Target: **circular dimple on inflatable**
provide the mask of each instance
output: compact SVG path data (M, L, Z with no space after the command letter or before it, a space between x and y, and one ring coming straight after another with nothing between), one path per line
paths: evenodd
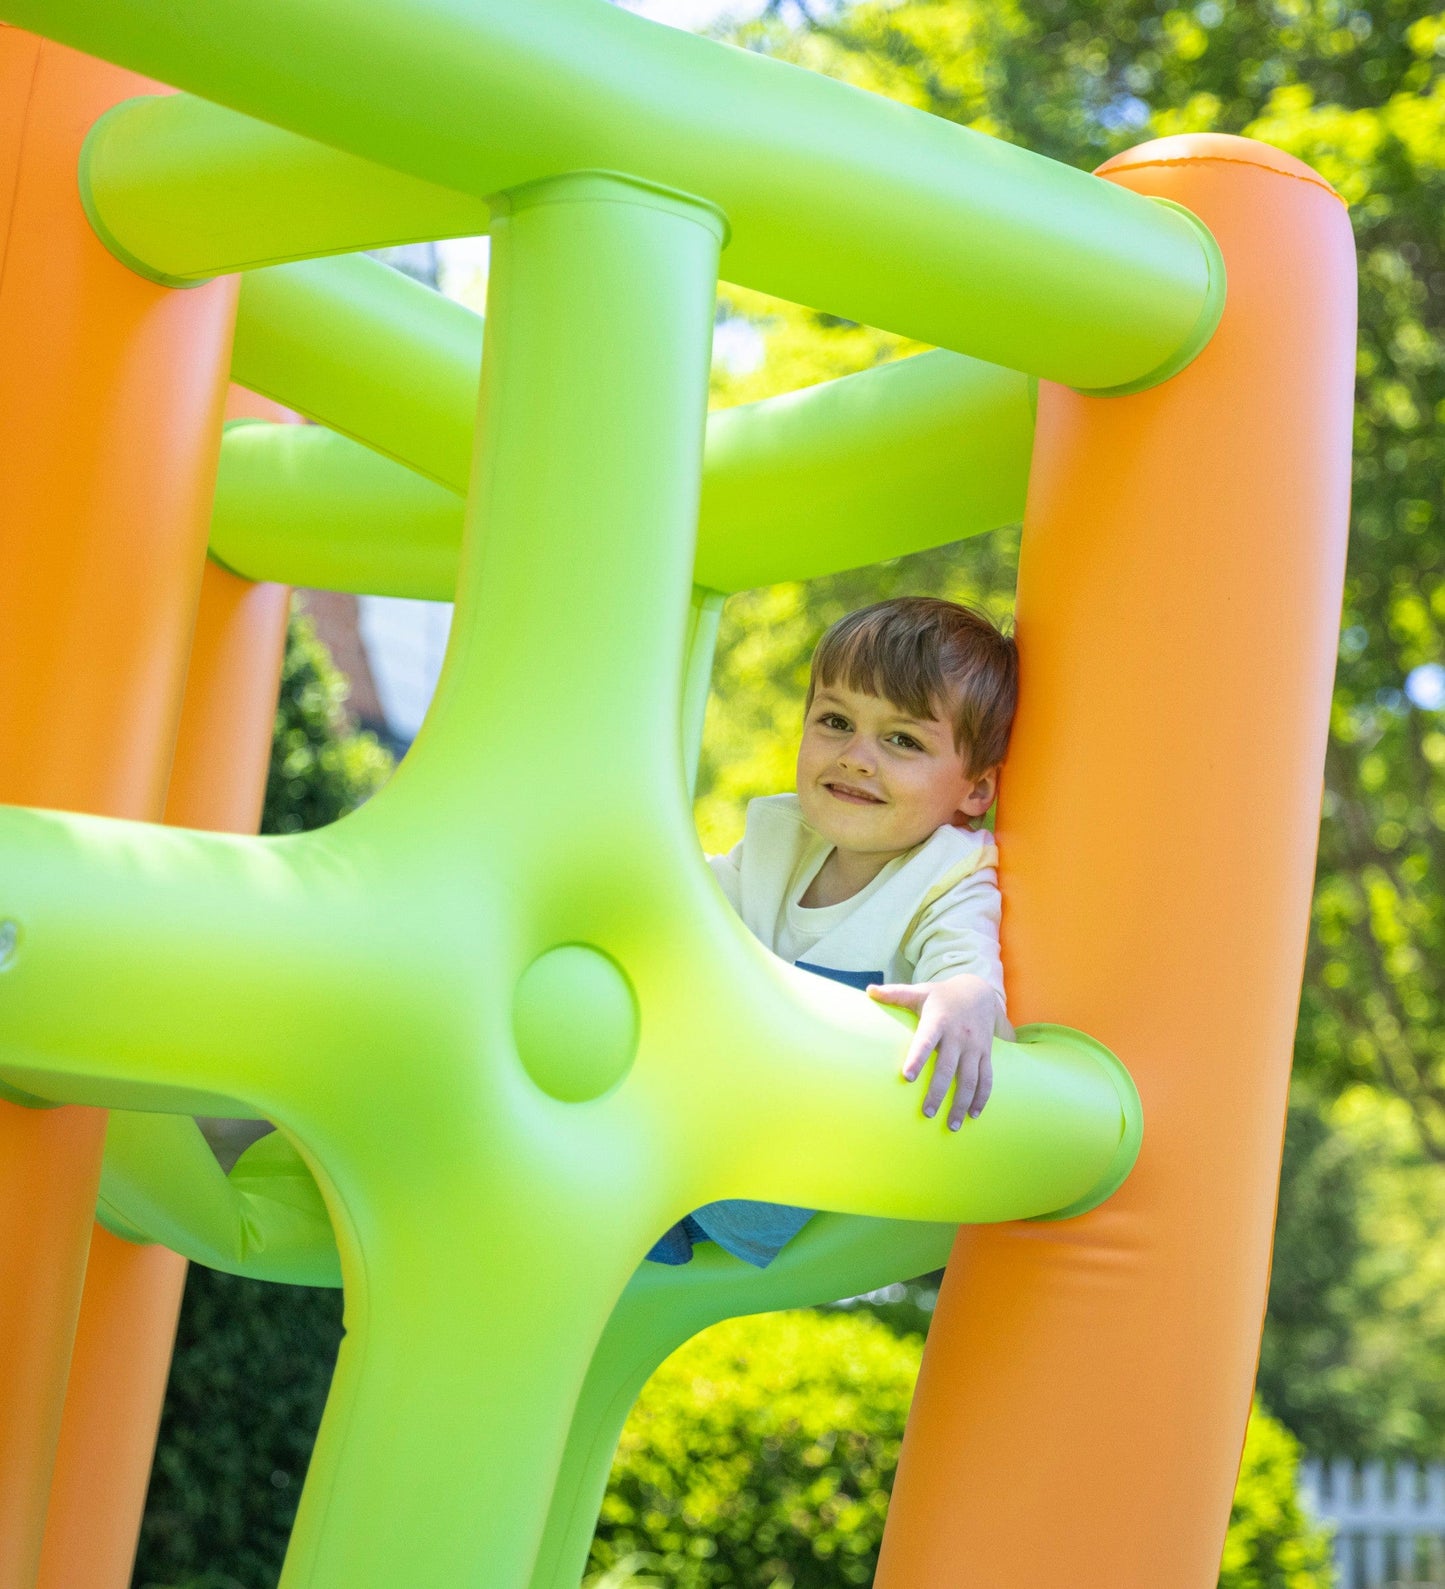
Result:
M12 919L0 919L0 974L9 969L15 964L17 958L20 938L20 924Z
M583 1102L599 1097L619 1083L629 1072L636 1054L639 1025L636 997L628 977L611 957L591 947L573 944L554 948L536 959L521 976L514 994L513 1031L518 1054L529 1076L542 1091L562 1102Z

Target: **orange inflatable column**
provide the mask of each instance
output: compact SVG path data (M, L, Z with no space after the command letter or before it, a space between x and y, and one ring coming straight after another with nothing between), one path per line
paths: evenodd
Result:
M97 1224L92 1239L48 1512L37 1589L129 1589L187 1267L183 1259L164 1248L122 1242ZM251 583L207 563L165 816L175 826L254 833L261 815L285 641L290 592L284 586ZM227 417L295 418L287 410L233 389Z
M1023 692L1000 814L1007 962L1014 1019L1063 1021L1098 1035L1127 1063L1143 1095L1146 1137L1136 1171L1112 1201L1080 1221L963 1230L955 1249L926 1352L877 1579L880 1589L1211 1589L1216 1581L1253 1384L1265 1297L1289 1067L1308 922L1347 530L1355 333L1355 269L1349 219L1334 192L1303 164L1250 140L1193 135L1144 146L1106 165L1109 180L1189 206L1215 231L1228 266L1229 302L1214 341L1188 370L1158 389L1122 399L1091 399L1054 387L1041 392L1017 603Z
M91 234L78 201L76 173L80 143L97 114L119 99L154 89L146 80L0 25L0 521L0 800L150 819L161 816L205 544L235 294L232 282L176 293L145 283L114 260ZM93 1210L104 1117L92 1110L28 1110L0 1103L0 1589L29 1589L33 1582Z

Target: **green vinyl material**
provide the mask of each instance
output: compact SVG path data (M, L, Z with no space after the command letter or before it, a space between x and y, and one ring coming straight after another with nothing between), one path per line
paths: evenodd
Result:
M455 591L465 506L464 497L327 428L242 420L228 425L222 445L210 535L211 556L242 576L311 588L451 601Z
M435 0L420 17L412 0L210 0L162 9L145 0L6 0L6 16L244 114L235 119L184 105L115 112L93 143L82 186L98 226L128 260L167 280L306 254L352 250L426 230L445 236L477 223L438 206L438 187L478 200L572 170L615 170L696 195L720 207L734 230L723 273L730 281L1090 391L1129 390L1168 377L1205 345L1222 309L1224 284L1218 249L1194 217L1025 150L766 56L662 26L593 0ZM397 198L397 220L376 212L359 169L330 153L338 150L424 181L425 192L410 195L393 180L372 186ZM247 124L252 116L301 136L290 143ZM271 48L284 36L288 72L270 70ZM178 171L191 139L198 150L196 173Z
M313 1177L283 1133L272 1133L251 1146L225 1175L193 1119L187 1116L113 1111L109 1117L98 1209L99 1221L125 1239L158 1242L207 1267L252 1278L303 1285L340 1286L340 1264L327 1210Z
M232 357L232 376L238 383L370 446L458 493L466 493L470 469L482 359L482 317L374 259L358 255L297 263L247 273L242 279Z
M703 1328L730 1316L818 1304L868 1291L943 1267L956 1233L954 1225L867 1219L822 1213L814 1218L766 1270L754 1270L715 1247L699 1246L690 1265L676 1268L645 1264L630 1281L598 1345L581 1392L530 1589L575 1589L582 1577L613 1460L626 1418L648 1378L670 1353Z
M172 286L194 285L224 272L255 269L275 262L485 232L490 218L485 202L400 173L186 95L141 97L124 103L100 118L87 139L80 167L81 196L93 228L112 251L139 273Z
M1014 372L938 351L755 404L714 413L708 421L699 533L699 580L722 591L826 572L920 549L1016 520L1022 512L1032 438L1032 384ZM482 318L374 260L355 255L249 272L243 280L232 366L235 379L463 494L466 490L483 338ZM331 533L336 564L325 578L287 574L274 560L292 540L314 557L328 536L308 520L326 512L326 476L343 465L317 460L315 501L278 493L300 491L305 471L288 457L269 488L258 455L267 445L255 434L233 445L250 456L226 462L218 498L222 561L295 581L377 593L451 595L413 576L406 589L366 585L364 571L345 568L346 542ZM410 487L398 482L391 512L397 515L394 538L405 543ZM423 561L432 565L432 514L417 497ZM276 440L281 453L324 444ZM357 509L345 484L338 485L347 514ZM270 546L248 548L272 524Z
M729 592L789 578L806 578L946 543L1019 520L1026 490L1033 417L1026 377L944 352L932 352L780 397L708 417L694 579L706 588ZM237 421L228 429L222 451L211 530L211 552L222 564L248 577L360 593L451 599L462 532L463 497L433 482L442 465L462 466L461 449L448 446L440 403L426 401L439 423L416 437L392 421L390 401L369 406L345 377L348 364L367 365L370 342L353 342L344 359L323 339L324 378L269 382L269 394L395 455L414 450L434 466L428 479L325 428ZM403 392L428 383L424 350L412 361L399 346L397 360L413 372Z
M598 1342L576 1405L530 1589L574 1589L583 1573L600 1505L623 1424L642 1386L665 1357L703 1327L738 1314L812 1305L868 1291L943 1266L956 1233L953 1224L882 1220L824 1213L817 1216L765 1271L752 1268L714 1246L701 1246L687 1267L642 1264L630 1279ZM323 1201L295 1147L279 1131L250 1147L226 1178L192 1121L184 1117L112 1113L98 1217L122 1239L162 1241L193 1261L251 1278L323 1286L340 1285L339 1261Z

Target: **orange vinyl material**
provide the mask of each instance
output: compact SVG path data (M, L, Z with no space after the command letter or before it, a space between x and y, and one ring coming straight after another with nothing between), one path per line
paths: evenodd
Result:
M205 544L235 294L234 282L173 294L133 276L98 244L80 210L75 172L87 126L109 105L156 85L8 26L0 35L0 375L0 744L0 800L153 819L161 816ZM27 1111L0 1103L0 1564L0 1589L31 1589L94 1206L103 1116L90 1110Z
M96 1223L93 1230L36 1589L128 1589L131 1575L187 1267L185 1260L163 1247L127 1244Z
M95 1226L51 1492L37 1589L129 1589L186 1270L185 1260L163 1248L125 1243ZM254 832L260 822L290 602L287 587L247 582L207 562L165 815L171 824L220 831ZM234 387L226 406L227 417L295 418L288 410Z
M1151 143L1108 163L1109 180L1189 206L1214 230L1228 266L1229 302L1214 341L1188 370L1154 391L1112 400L1042 389L1017 599L1023 697L999 815L1011 1014L1071 1023L1098 1036L1126 1062L1143 1095L1146 1136L1136 1171L1108 1204L1076 1222L963 1229L955 1247L927 1348L877 1578L879 1589L1212 1589L1217 1575L1253 1384L1266 1290L1288 1074L1307 929L1347 534L1356 275L1350 227L1342 202L1305 165L1248 141L1211 134Z
M191 672L184 703L176 758L165 810L165 820L173 825L254 834L260 822L285 642L290 592L284 585L251 583L208 561L205 571Z
M31 1589L36 1570L48 1483L61 1416L72 1333L80 1303L83 1269L98 1185L104 1117L99 1111L70 1108L41 1112L0 1102L0 1343L0 1562L0 1585L5 1589Z

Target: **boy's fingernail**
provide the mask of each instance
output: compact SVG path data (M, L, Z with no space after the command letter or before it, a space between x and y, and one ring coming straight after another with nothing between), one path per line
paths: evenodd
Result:
M981 1112L981 1108L972 1108L969 1112L969 1116L974 1119L978 1118Z
M934 1108L925 1106L923 1110L925 1117L930 1119L933 1118L936 1112Z
M955 1120L949 1120L949 1130L956 1132L961 1128L961 1121Z

